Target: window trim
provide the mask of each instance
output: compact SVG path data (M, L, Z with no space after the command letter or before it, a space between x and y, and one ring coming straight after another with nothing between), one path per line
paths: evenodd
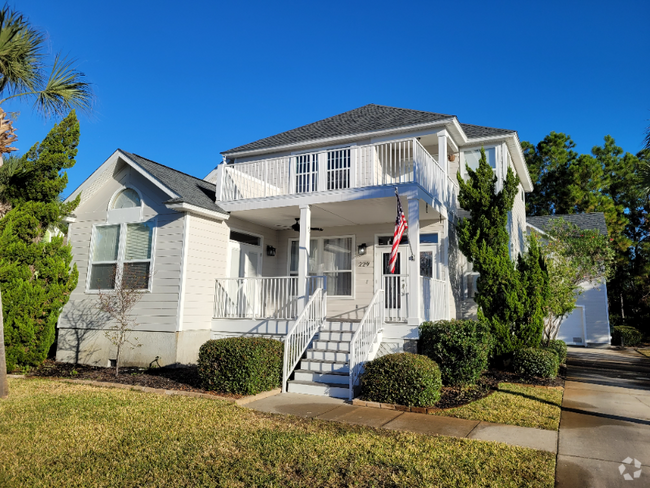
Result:
M98 294L100 290L90 288L90 283L93 264L116 264L116 270L123 269L125 263L149 262L150 267L149 272L148 286L138 290L148 293L153 293L153 278L155 262L155 252L157 236L157 216L145 221L135 221L119 223L97 223L92 226L85 286L85 294ZM127 233L126 229L129 224L145 224L152 223L152 232L151 255L150 260L125 260L126 238ZM96 227L120 226L118 245L118 253L116 261L104 261L94 262L94 246L97 233L96 234ZM108 292L115 290L102 290Z
M128 211L134 209L139 209L139 214L138 218L141 223L144 219L144 199L142 193L139 189L134 186L130 185L121 185L113 194L109 201L107 208L107 221L111 219L111 213L119 215L121 211L124 215L124 211ZM137 193L140 199L140 206L132 207L128 207L125 209L114 209L113 206L118 196L127 189L131 189ZM119 224L123 223L120 218ZM113 224L117 225L118 221ZM133 223L130 221L126 223ZM125 217L123 214L121 217Z
M494 149L494 154L495 166L491 169L499 175L498 169L499 165L499 155L497 151L498 144L493 145L485 145L462 147L460 150L460 164L461 174L464 180L468 178L468 174L466 170L465 151L480 151L481 148L483 148L487 151L489 149Z
M333 295L329 293L329 286L327 294L328 298L332 298L344 300L354 300L356 296L356 288L355 284L356 276L355 265L357 256L356 249L356 237L353 233L352 235L346 235L318 236L310 235L310 240L313 239L317 240L321 257L323 255L324 241L326 239L334 239L351 238L352 242L351 247L351 268L349 271L351 274L351 295ZM291 276L292 272L290 268L291 264L291 242L295 241L299 243L299 238L288 238L287 255L287 263L286 267L287 271L287 276ZM315 276L326 276L325 272L321 270L322 263L319 263L319 270ZM334 273L337 271L329 271L326 273ZM348 272L348 270L344 270L341 272Z

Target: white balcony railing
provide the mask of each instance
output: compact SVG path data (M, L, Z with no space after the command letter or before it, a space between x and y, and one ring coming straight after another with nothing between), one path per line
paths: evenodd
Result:
M449 187L455 185L433 156L429 154L416 138L366 145L356 146L226 165L222 166L217 198L222 202L305 193L408 183L417 183L445 205L448 201Z
M220 278L216 280L213 318L224 318L233 319L237 318L260 319L285 319L292 320L297 318L299 308L298 277L246 277L244 278ZM318 288L326 290L326 276L309 276L307 280L307 293L310 297Z
M428 321L446 320L450 317L449 313L448 282L433 278L421 277L421 320Z

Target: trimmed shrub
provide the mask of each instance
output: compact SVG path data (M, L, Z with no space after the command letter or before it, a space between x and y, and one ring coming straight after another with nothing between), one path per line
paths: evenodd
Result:
M622 326L614 326L612 333L612 344L617 345L631 346L635 346L639 344L642 340L643 336L641 332L635 328L630 326L620 325Z
M559 368L559 360L558 355L554 350L543 348L525 348L514 352L513 359L513 365L515 373L525 376L533 376L545 378L556 378Z
M559 364L563 364L566 362L567 354L567 346L565 342L561 340L551 340L542 347L552 350L558 355Z
M420 336L421 352L439 365L444 385L460 385L473 384L477 382L482 372L487 370L489 357L492 349L492 336L487 325L476 321L468 320L444 320L435 322L424 322L419 326Z
M395 353L378 358L365 364L365 370L361 377L361 393L363 397L370 401L420 407L426 407L434 405L440 398L442 384L440 370L435 362L426 356L409 353Z
M272 339L238 337L206 341L199 350L198 373L205 389L245 395L252 395L280 387L282 380L283 354L284 346L282 342Z

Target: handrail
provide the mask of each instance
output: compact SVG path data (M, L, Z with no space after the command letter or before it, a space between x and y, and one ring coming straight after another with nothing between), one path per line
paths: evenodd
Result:
M286 392L287 382L291 373L301 359L303 354L320 328L326 317L326 293L322 288L318 288L314 293L293 326L286 335L284 344L283 373L282 392Z
M350 342L349 365L349 400L351 401L354 397L354 389L359 379L361 367L366 360L375 341L378 334L383 330L384 318L384 291L380 289L376 292L371 301L366 312L352 338Z

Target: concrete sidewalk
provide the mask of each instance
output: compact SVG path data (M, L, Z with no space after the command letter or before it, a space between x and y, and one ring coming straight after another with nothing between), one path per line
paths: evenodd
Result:
M650 360L630 351L587 349L573 349L569 352L567 381L565 387L559 435L559 447L556 480L556 487L578 488L583 487L650 486ZM640 468L634 467L634 459L642 463ZM633 479L625 480L624 474L630 474ZM639 477L634 479L634 473L640 470ZM619 472L622 464L625 471Z
M392 410L349 405L342 400L326 397L289 393L285 393L247 404L245 407L263 412L279 414L287 414L323 420L431 435L440 435L501 442L512 445L557 453L557 432L553 431L483 422Z

